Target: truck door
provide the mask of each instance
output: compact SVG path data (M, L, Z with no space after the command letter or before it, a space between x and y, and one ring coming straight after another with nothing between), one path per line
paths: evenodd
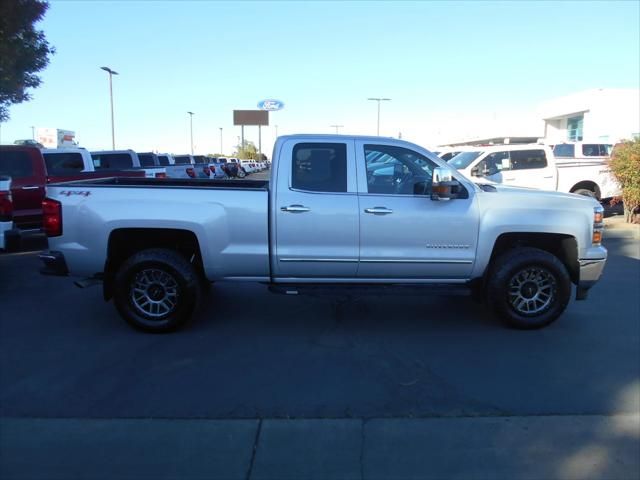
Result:
M503 171L504 183L509 185L555 191L557 183L557 171L555 166L547 157L545 150L541 148L535 148L537 149L515 150L510 151L510 171Z
M421 153L391 143L356 141L358 177L360 227L360 260L358 275L362 280L383 278L410 281L418 280L459 279L463 281L470 276L475 258L479 221L473 190L465 192L461 198L444 201L431 200L431 187L433 171L437 164Z
M277 188L273 211L275 234L275 256L272 260L272 272L277 281L295 281L306 278L323 279L355 278L358 264L359 232L358 203L354 148L352 140L337 141L312 139L305 141L291 139L284 143L280 151L276 174Z

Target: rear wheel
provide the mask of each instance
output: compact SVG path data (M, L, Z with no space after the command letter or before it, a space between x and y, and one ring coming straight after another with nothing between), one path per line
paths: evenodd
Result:
M555 321L564 311L568 305L571 293L571 281L566 268L558 258L546 251L534 248L523 247L510 250L497 259L489 275L487 290L487 298L490 308L509 325L521 329L532 329L541 328Z
M572 193L580 195L587 196L592 198L597 199L597 197L596 193L590 190L586 189L578 189L572 192Z
M200 279L192 265L180 253L167 249L149 249L138 252L125 261L117 271L114 281L114 302L121 316L134 327L146 331L156 333L172 331L184 325L189 319L197 303L200 292Z

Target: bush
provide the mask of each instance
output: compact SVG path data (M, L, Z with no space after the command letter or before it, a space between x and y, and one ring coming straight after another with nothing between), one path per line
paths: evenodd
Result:
M635 224L638 220L637 216L640 210L640 139L636 139L632 141L626 141L615 146L611 156L610 165L614 175L621 186L625 212L625 221Z

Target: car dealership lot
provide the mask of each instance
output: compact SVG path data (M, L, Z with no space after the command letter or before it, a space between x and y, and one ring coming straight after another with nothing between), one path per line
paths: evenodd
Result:
M60 467L59 449L77 442L118 452L124 441L127 422L136 422L133 444L137 448L156 438L154 427L179 440L179 427L203 430L194 448L208 449L217 441L231 451L222 463L230 470L217 470L215 457L203 465L177 450L177 461L222 477L286 477L279 469L286 460L297 479L323 459L306 451L305 446L326 452L322 465L336 463L323 477L385 478L428 471L432 476L477 474L480 463L489 477L508 478L531 476L635 478L640 472L636 453L640 434L637 416L640 407L640 251L636 230L610 229L604 239L610 255L602 281L594 287L587 302L573 302L560 320L543 330L526 332L506 329L482 309L465 297L290 297L270 295L262 285L215 284L189 328L172 335L152 335L135 332L120 319L112 305L102 301L100 288L77 289L70 280L39 276L37 253L0 254L0 414L3 418L0 449L22 455L0 456L0 476L36 478L38 463L66 470L75 460ZM435 458L471 449L475 453L458 465L458 460L431 462L420 461L427 448ZM85 478L99 478L99 460L86 461ZM129 453L131 465L163 465ZM164 470L165 477L183 477L187 470ZM70 443L55 447L59 434ZM328 455L332 448L339 448L343 456ZM288 455L287 441L299 449ZM87 440L91 433L99 432L100 439ZM441 440L453 448L437 447Z

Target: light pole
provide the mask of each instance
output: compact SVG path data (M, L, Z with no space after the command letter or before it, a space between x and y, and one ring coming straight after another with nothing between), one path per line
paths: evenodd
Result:
M35 126L31 126L32 134L32 140L35 140Z
M223 155L223 127L219 127L220 133L220 154Z
M330 127L335 128L336 132L336 134L339 134L339 128L343 128L345 126L343 125L330 125Z
M111 117L112 143L112 150L115 150L115 145L114 112L113 101L112 78L113 75L120 75L115 71L107 67L101 67L102 70L106 71L109 75L109 85L110 95Z
M383 101L389 101L392 99L388 98L379 98L376 97L372 98L368 98L368 100L373 101L377 101L377 136L381 135L380 134L380 102Z
M187 112L190 116L190 140L191 150L191 154L192 156L194 152L193 145L193 118L194 112L189 111Z

